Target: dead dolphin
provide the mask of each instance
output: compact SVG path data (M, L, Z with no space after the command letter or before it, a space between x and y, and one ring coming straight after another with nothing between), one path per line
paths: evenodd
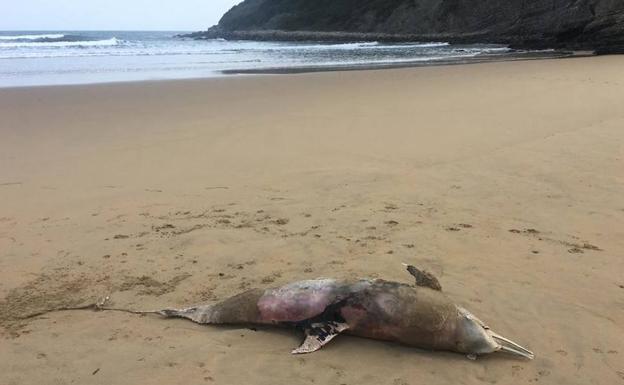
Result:
M246 324L290 326L304 330L305 338L301 346L291 352L295 354L310 353L318 350L341 333L379 340L389 341L424 349L451 351L462 353L473 359L480 355L503 351L533 360L534 354L523 347L497 334L467 310L455 304L443 293L436 277L407 264L408 271L416 278L416 285L385 281L380 279L349 281L329 279L306 280L267 290L253 289L215 304L202 305L183 309L166 309L153 312L163 316L185 318L200 324Z

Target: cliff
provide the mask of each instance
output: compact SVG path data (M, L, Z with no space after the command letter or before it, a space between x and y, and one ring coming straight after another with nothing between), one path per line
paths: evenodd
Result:
M218 25L204 32L192 34L195 38L211 38L215 37L278 40L351 40L360 38L382 40L441 39L454 42L480 42L503 43L521 47L583 49L595 50L603 53L624 51L624 1L619 0L382 0L247 0L234 7L223 16Z

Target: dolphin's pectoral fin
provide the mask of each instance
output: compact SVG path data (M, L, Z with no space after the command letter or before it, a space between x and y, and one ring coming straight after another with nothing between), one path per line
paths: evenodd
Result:
M350 327L345 323L334 321L330 321L326 322L311 323L304 331L306 337L302 344L296 349L292 351L292 354L302 354L315 352L320 349L343 331L347 330Z
M424 270L420 270L414 266L406 264L402 264L407 268L407 271L415 278L417 286L426 287L430 288L441 292L442 288L438 280L434 275L429 272Z

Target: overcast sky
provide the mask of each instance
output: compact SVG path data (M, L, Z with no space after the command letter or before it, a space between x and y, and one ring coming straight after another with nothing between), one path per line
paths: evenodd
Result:
M2 0L0 7L0 30L171 30L188 31L203 30L217 23L223 13L242 0L82 0Z

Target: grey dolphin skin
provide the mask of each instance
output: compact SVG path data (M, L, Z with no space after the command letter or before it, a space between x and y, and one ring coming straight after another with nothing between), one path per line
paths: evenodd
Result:
M394 342L423 349L451 351L465 354L472 359L480 355L501 351L530 359L534 359L534 354L523 347L497 334L467 310L453 303L442 291L438 280L431 274L406 265L416 281L415 285L386 281L381 279L349 281L329 279L306 280L267 290L253 289L218 303L182 309L167 309L154 312L163 316L185 318L200 324L250 324L295 327L304 331L306 337L301 346L293 351L294 354L315 352L341 333L379 340Z

